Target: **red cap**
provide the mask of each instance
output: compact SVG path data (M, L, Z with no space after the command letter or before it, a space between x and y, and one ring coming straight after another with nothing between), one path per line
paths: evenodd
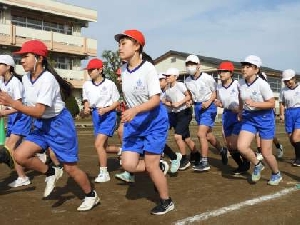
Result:
M121 74L121 68L118 68L116 72L117 76L120 76Z
M223 70L234 71L234 64L233 66L232 62L222 62L219 66L218 70Z
M88 63L86 68L84 68L85 70L96 69L102 69L103 67L103 63L100 59L96 58L95 59L91 59Z
M140 31L136 30L126 30L122 33L118 34L115 35L115 39L118 43L122 37L125 36L132 38L138 42L141 46L144 46L145 44L145 38L144 36Z
M38 40L31 40L22 44L21 50L13 53L16 54L21 54L32 53L40 56L47 57L48 49L47 51L47 46L42 42Z

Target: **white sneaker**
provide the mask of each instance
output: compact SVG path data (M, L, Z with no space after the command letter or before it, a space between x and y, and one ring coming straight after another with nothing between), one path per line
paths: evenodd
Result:
M46 185L44 193L44 197L48 197L50 195L54 188L56 183L57 182L59 178L61 178L63 174L63 170L62 169L57 167L53 167L55 170L55 174L51 176L46 177L45 181L46 183Z
M13 188L22 186L26 186L30 184L31 184L29 177L25 176L27 177L19 177L14 181L9 184L8 185L8 186Z
M106 171L107 172L100 171L99 175L95 178L95 182L100 183L106 182L110 181L110 176L108 172Z
M278 147L276 151L277 155L277 158L282 158L283 156L283 147L280 143L280 145L279 149Z
M100 202L100 199L95 191L94 190L95 194L95 197L85 197L82 203L77 209L79 211L87 211L91 209L95 206Z
M44 164L47 160L47 156L46 153L36 153L36 155Z

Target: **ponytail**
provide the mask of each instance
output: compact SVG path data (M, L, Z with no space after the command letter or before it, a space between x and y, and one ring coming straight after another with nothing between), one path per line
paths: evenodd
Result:
M48 62L46 58L43 58L42 64L45 68L45 70L50 72L54 76L58 83L60 87L62 98L64 102L68 97L70 97L71 96L72 88L70 83L65 80L60 76L58 74L52 66Z
M259 77L265 81L267 81L267 77L263 75L263 74L260 69L257 74Z
M142 60L147 61L154 65L154 62L151 56L144 52L141 53L142 57Z
M15 68L11 66L10 67L10 73L22 82L22 76L18 74L15 72Z

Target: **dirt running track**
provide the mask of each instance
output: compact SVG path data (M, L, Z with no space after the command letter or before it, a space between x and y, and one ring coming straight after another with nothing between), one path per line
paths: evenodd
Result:
M88 212L77 212L76 208L80 205L83 194L76 184L65 174L58 183L54 191L48 199L42 199L45 185L44 181L45 177L33 171L27 171L27 175L31 178L32 184L26 187L10 189L6 186L16 177L15 172L11 172L5 165L0 165L0 225L29 224L57 225L64 224L149 224L173 224L183 219L222 208L266 195L270 195L295 186L300 180L300 168L292 167L290 163L293 156L293 151L281 126L278 126L278 136L285 147L284 158L278 163L284 179L279 186L273 187L266 185L270 175L270 169L263 170L262 179L256 184L252 184L246 179L250 176L234 177L230 176L230 172L233 168L234 164L230 157L228 166L223 166L218 155L213 148L210 152L211 171L204 173L195 173L191 169L178 173L177 177L168 175L168 179L170 194L176 205L176 210L163 216L152 216L148 213L158 199L151 182L146 174L140 174L136 176L136 183L128 185L114 179L114 175L121 170L115 155L110 155L108 166L111 176L111 181L103 184L94 184L93 179L98 174L97 158L93 143L94 138L91 129L87 128L78 130L80 149L80 167L87 172L89 177L101 198L101 204ZM252 206L245 206L218 216L208 218L200 222L196 222L193 224L241 224L245 225L250 224L300 224L300 189L275 199L262 202ZM171 131L168 142L176 150ZM196 127L191 126L193 138L195 140ZM220 127L216 126L215 131L217 136L220 137ZM108 141L112 144L118 143L116 137Z

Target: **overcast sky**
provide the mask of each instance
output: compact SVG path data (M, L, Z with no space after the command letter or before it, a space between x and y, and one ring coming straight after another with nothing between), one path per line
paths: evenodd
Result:
M135 0L126 1L112 0L58 0L62 2L96 10L98 14L98 22L90 24L88 28L83 31L84 35L98 40L98 57L101 57L103 50L117 50L117 44L114 39L114 35L128 29L140 29L146 37L145 51L154 59L170 50L179 51L241 62L248 55L252 54L260 56L264 66L282 70L290 68L300 73L300 1L294 0L201 0L151 0L147 1Z

